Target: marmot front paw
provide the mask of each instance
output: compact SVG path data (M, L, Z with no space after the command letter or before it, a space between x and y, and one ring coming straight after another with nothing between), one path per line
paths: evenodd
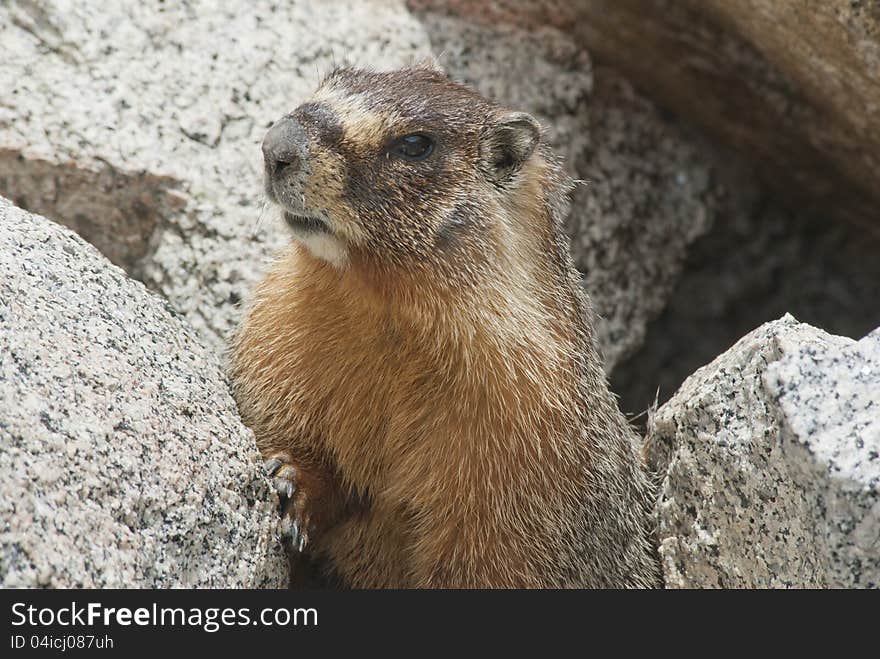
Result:
M296 552L302 552L308 545L312 522L312 516L309 505L312 499L309 486L313 480L307 477L301 468L287 452L278 452L263 463L266 473L273 481L274 486L281 500L280 510L282 517L281 530L282 540L290 545Z

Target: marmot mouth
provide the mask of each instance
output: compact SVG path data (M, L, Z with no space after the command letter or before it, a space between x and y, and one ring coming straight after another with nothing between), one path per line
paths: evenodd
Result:
M292 229L299 232L309 233L318 232L329 233L330 229L324 221L319 218L312 216L308 216L296 214L289 211L284 211L284 219L288 226Z

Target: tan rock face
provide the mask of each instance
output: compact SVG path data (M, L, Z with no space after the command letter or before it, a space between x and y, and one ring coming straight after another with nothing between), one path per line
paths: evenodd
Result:
M880 223L880 84L880 6L876 2L841 0L805 3L799 0L692 0L675 3L664 0L622 0L612 3L596 0L563 3L550 0L500 1L487 10L484 4L470 0L411 0L411 4L445 9L488 21L509 21L528 26L552 25L572 33L599 60L613 64L662 105L701 124L749 156L775 187L791 200L821 207L876 229Z
M814 108L816 121L807 121L802 127L806 139L835 163L846 176L876 195L880 178L880 4L870 1L835 0L805 3L800 0L740 0L733 2L718 0L697 3L692 0L691 5L701 7L744 38L797 89ZM880 219L875 211L873 220Z

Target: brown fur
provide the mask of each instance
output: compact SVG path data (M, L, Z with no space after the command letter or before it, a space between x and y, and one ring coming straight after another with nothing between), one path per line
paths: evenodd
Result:
M309 179L304 185L304 205L327 220L346 249L346 264L329 264L295 241L284 250L259 286L233 346L232 373L237 399L265 457L285 451L310 483L302 486L315 509L306 552L325 561L352 587L644 587L658 584L658 572L648 538L651 491L633 447L634 436L608 390L592 337L592 316L560 226L567 181L543 146L500 183L485 176L487 137L504 111L428 67L418 67L385 74L348 70L333 73L315 97L331 107L339 125L310 126ZM381 161L387 137L427 127L439 135L435 161L422 165ZM382 180L357 180L373 173Z

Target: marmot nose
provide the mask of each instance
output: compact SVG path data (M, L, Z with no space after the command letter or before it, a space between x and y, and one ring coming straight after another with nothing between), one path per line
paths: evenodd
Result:
M289 114L276 122L266 134L262 143L262 149L266 166L270 176L274 176L283 171L294 173L300 169L302 161L306 156L308 138L301 124Z

